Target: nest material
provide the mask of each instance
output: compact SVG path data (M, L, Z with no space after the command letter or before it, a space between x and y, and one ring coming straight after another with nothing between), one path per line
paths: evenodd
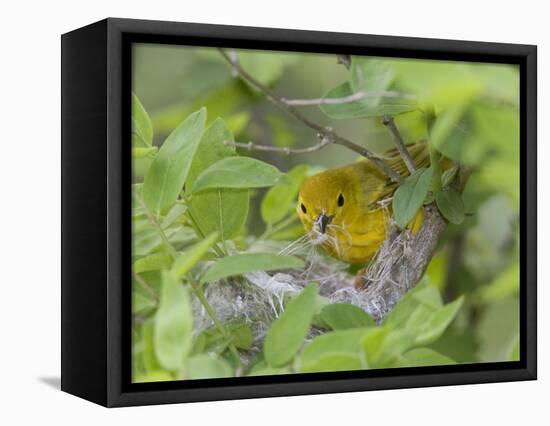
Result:
M409 231L400 231L395 228L392 229L378 253L374 262L369 267L364 277L365 289L362 293L367 303L364 308L375 320L380 321L403 296L420 281L430 261L442 233L446 227L446 223L434 205L425 208L422 227L418 233L414 235Z
M234 319L244 319L248 321L252 329L254 344L248 354L243 354L245 365L261 348L263 340L271 324L284 309L283 302L286 295L300 291L309 283L314 281L319 283L320 294L328 299L330 303L350 303L360 307L379 322L404 295L407 291L415 286L424 273L446 224L434 205L425 208L422 228L414 235L408 231L399 231L395 226L391 228L385 241L364 276L366 286L360 290L354 286L355 278L344 270L345 265L328 259L312 252L305 269L298 269L275 273L260 272L248 273L243 281L225 280L209 285L205 295L220 320L225 322ZM196 329L200 331L212 326L212 321L199 302L195 301L194 309L195 313ZM314 330L311 337L319 332Z

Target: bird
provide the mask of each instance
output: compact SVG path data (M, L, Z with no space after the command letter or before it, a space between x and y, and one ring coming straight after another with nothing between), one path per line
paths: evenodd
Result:
M392 213L391 208L391 198L399 185L387 176L370 159L362 159L351 164L321 172L305 179L299 191L296 211L308 235L331 256L350 264L367 264L377 252L385 240ZM406 146L417 168L430 167L430 158L428 144L424 141ZM410 174L397 149L392 149L381 155L387 165L404 177ZM422 208L407 226L414 234L420 229L423 217Z

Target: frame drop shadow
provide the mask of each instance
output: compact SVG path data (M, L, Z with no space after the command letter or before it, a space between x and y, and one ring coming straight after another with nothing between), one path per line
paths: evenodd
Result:
M57 390L61 390L61 378L58 376L54 377L39 377L38 380L44 384L45 384Z

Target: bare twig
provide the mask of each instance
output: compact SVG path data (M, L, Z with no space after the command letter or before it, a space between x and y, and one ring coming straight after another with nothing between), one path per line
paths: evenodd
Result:
M267 145L256 144L252 142L245 143L241 143L228 140L224 141L224 145L235 147L244 148L249 150L273 152L278 152L283 153L287 155L294 154L299 154L310 153L321 149L327 145L331 143L330 139L323 138L318 144L305 148L298 149L294 149L286 147L278 147Z
M386 97L387 98L415 98L411 95L405 94L393 91L373 91L371 92L359 91L350 95L338 98L326 98L300 99L292 99L280 98L286 105L297 106L308 106L331 105L337 105L355 102L363 99L370 98Z
M412 175L416 170L416 166L405 145L402 138L400 133L395 124L393 117L389 116L384 116L383 120L383 124L389 129L393 137L395 145L407 168Z
M367 149L339 135L330 127L326 127L313 122L303 115L291 105L287 105L284 101L268 88L257 80L240 66L239 62L232 56L222 49L218 49L225 60L231 65L233 72L237 74L243 80L259 91L265 94L267 98L276 106L291 115L296 119L308 127L316 131L321 135L321 139L327 139L331 143L342 145L349 149L370 160L386 175L393 181L397 182L401 181L401 176L387 165L385 161Z
M350 69L352 60L350 55L342 54L338 54L337 57L337 63L340 64L344 65L348 70Z

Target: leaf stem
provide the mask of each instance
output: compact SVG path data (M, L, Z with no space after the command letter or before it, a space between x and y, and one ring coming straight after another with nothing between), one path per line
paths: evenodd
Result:
M191 221L191 224L193 228L200 238L204 239L205 235L198 224L190 210L188 208L187 213ZM223 250L219 248L217 244L214 244L213 247L214 250L219 257L222 257L228 254L223 252Z
M133 276L136 282L154 299L157 304L158 304L159 300L159 296L157 294L153 289L138 273L134 272L133 271Z
M177 251L171 243L165 233L157 219L151 216L151 220L157 229L157 232L161 238L165 246L168 250L171 257L175 260L177 256Z
M195 280L192 274L188 273L187 276L188 281L193 292L204 308L209 316L212 320L215 326L225 338L231 338L231 336L223 324L218 318L209 302L208 301L204 293L199 285ZM229 348L235 359L240 366L240 356L234 344L235 343L229 343Z
M429 145L430 161L432 169L432 189L434 196L442 189L442 176L440 160L441 159L441 155L434 146L430 143Z
M225 337L229 338L231 336L216 315L212 307L206 298L203 291L194 280L192 275L188 272L187 277L192 290L195 295L205 309L214 324ZM156 217L155 218L140 199L139 200L143 206L147 215L156 228L158 233L173 259L176 259L178 253L177 251L169 240ZM236 361L239 367L241 363L239 354L234 344L230 342L229 348L235 358ZM203 239L204 237L199 228L198 232Z

